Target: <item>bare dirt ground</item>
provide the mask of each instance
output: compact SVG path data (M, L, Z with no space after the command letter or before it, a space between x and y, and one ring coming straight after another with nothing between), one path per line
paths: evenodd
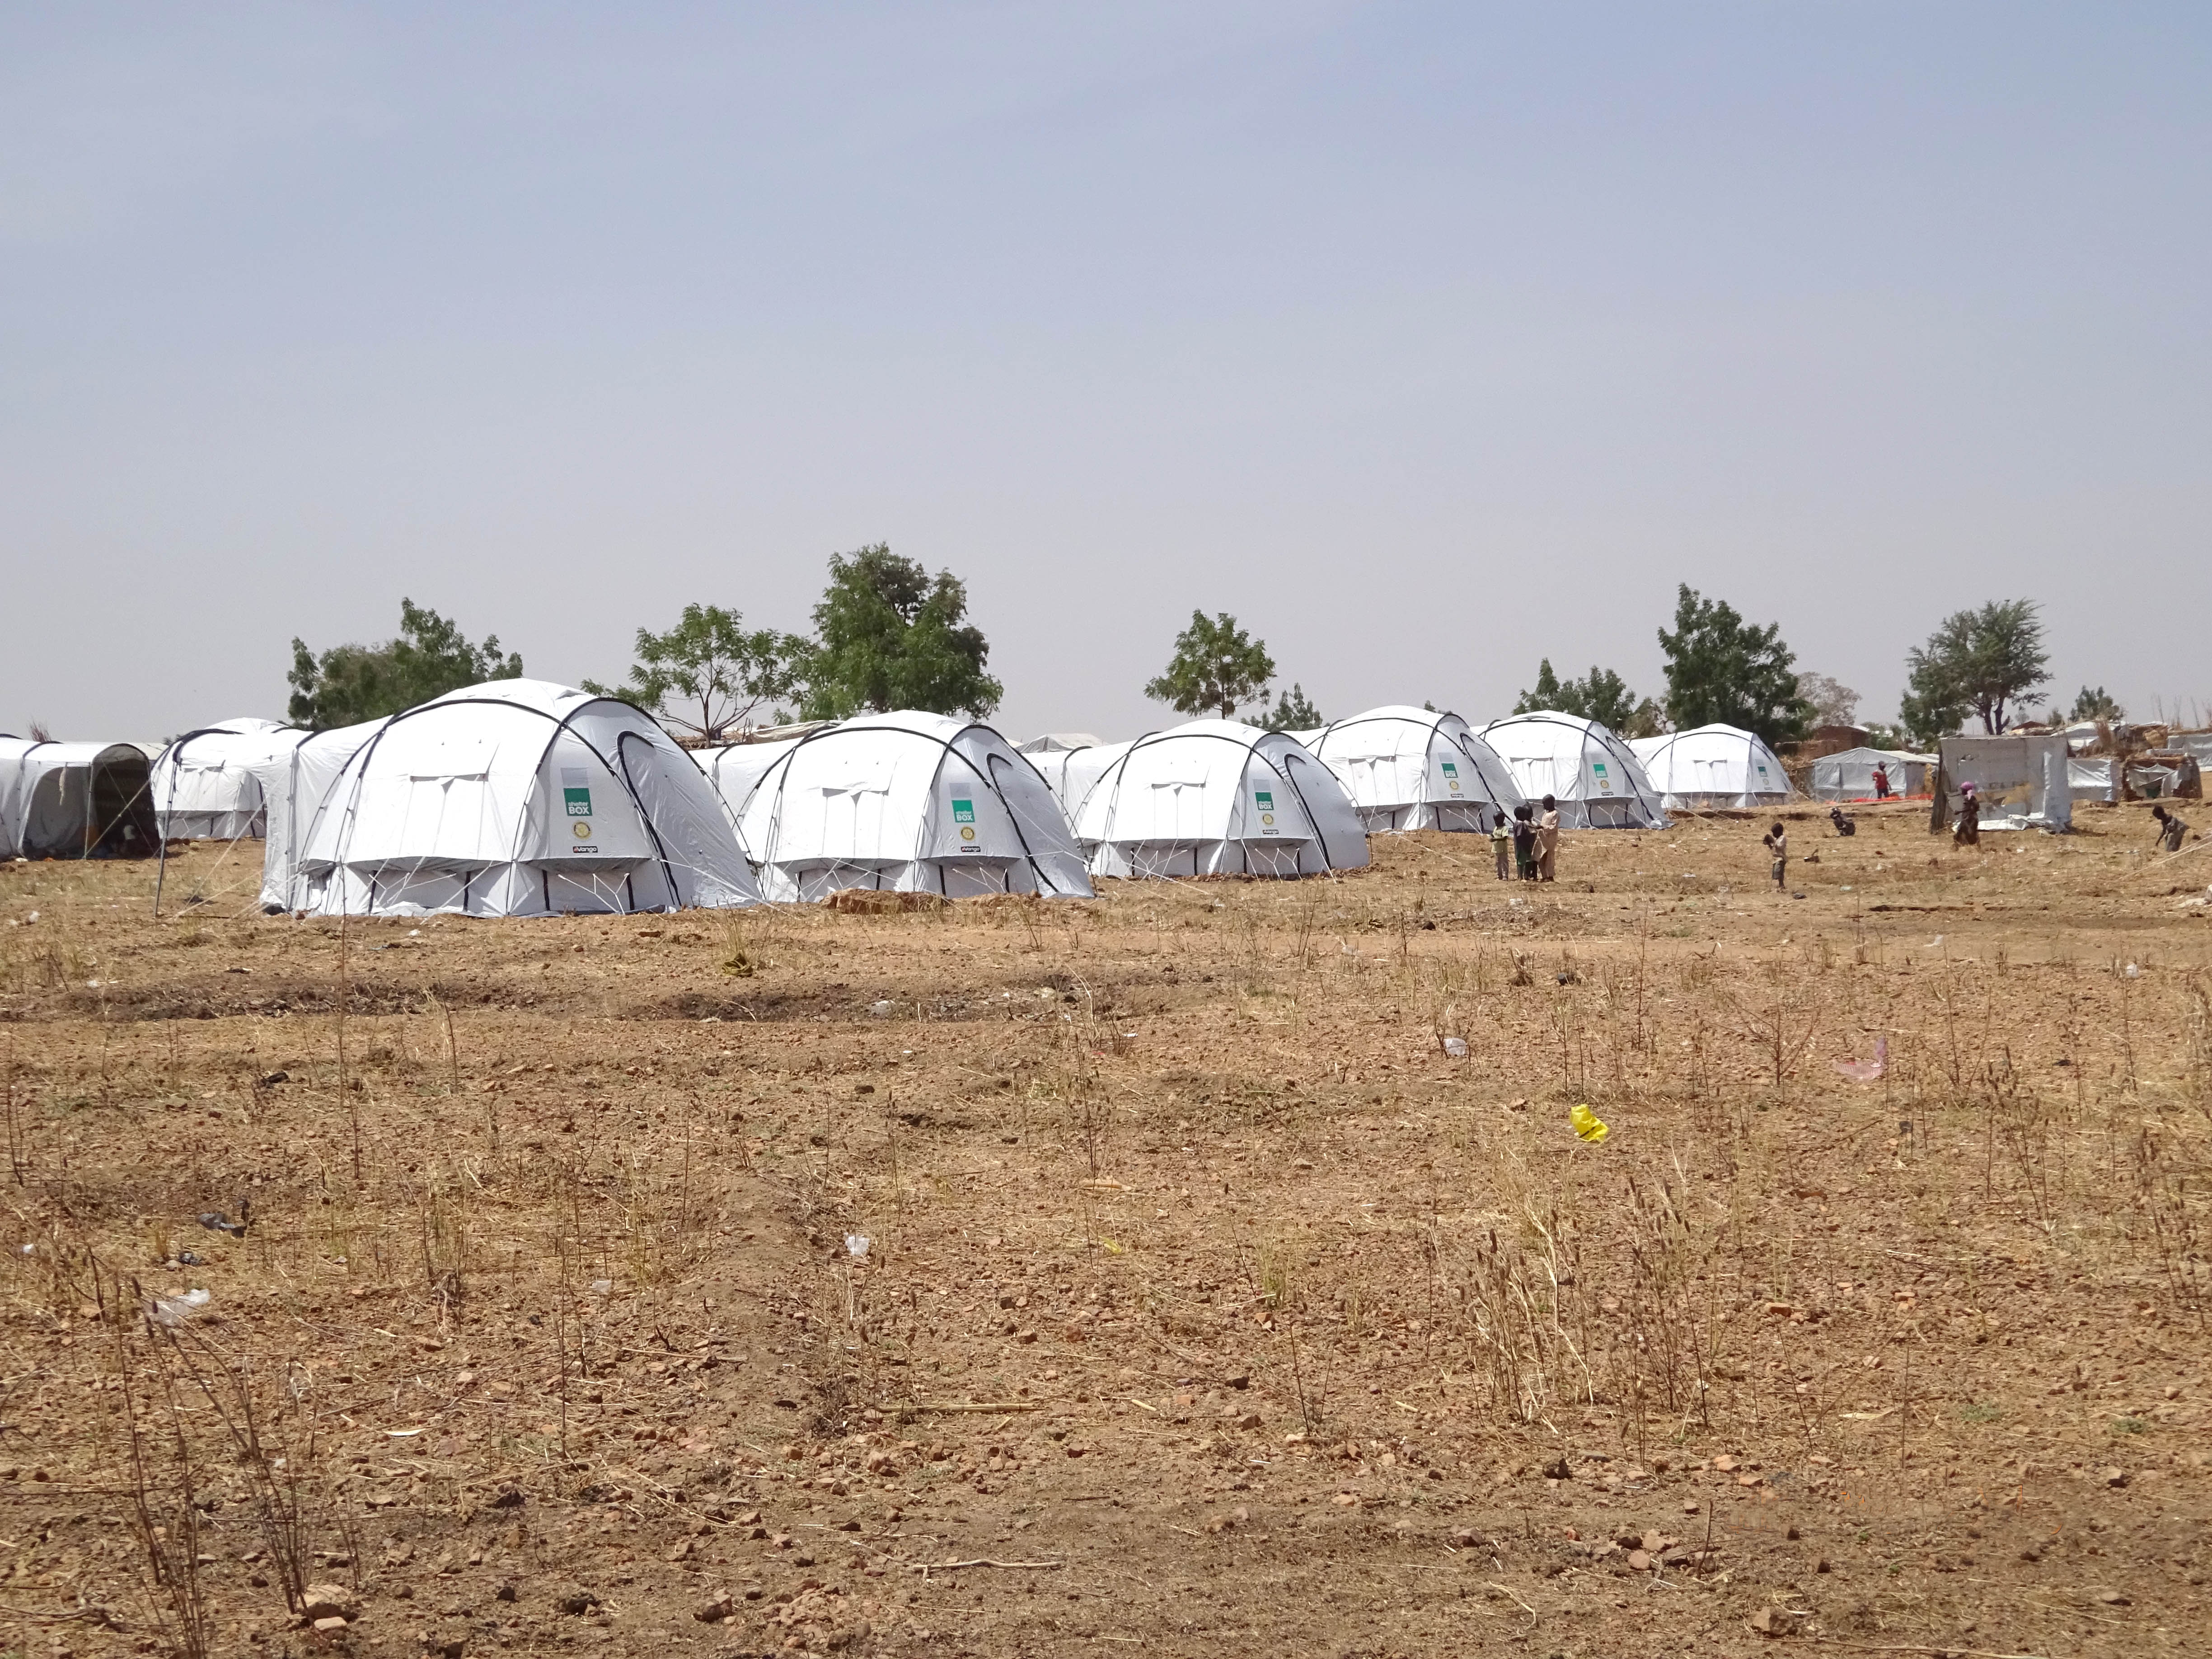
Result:
M1377 842L1375 869L1334 882L1116 884L1096 902L513 921L302 922L252 911L253 844L173 861L158 921L147 866L0 866L0 1044L8 1130L0 1334L0 1652L969 1654L1626 1655L1810 1650L2045 1656L2207 1652L2209 992L2206 843L2157 857L2142 809L2084 810L2074 838L1995 835L1955 853L1911 805L1863 814L1854 840L1796 813L1787 895L1769 885L1759 821L1690 818L1668 832L1568 835L1556 886L1500 885L1485 842L1429 835ZM1586 1145L1568 1121L1586 1103L1610 1131Z

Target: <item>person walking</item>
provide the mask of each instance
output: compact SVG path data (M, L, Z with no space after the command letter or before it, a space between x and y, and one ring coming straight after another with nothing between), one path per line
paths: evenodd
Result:
M1767 848L1772 854L1771 872L1778 892L1785 886L1787 855L1787 836L1784 823L1777 820L1762 840L1762 845Z
M1512 878L1512 833L1506 816L1501 811L1489 835L1494 850L1497 878L1504 881Z
M1877 801L1886 800L1890 795L1890 783L1885 763L1878 762L1871 776L1875 795Z
M1556 800L1553 795L1547 794L1542 799L1543 811L1537 822L1539 879L1547 883L1554 880L1559 823Z
M1536 832L1530 807L1525 805L1516 809L1512 834L1517 875L1522 881L1533 881L1536 876Z
M2176 853L2181 850L2188 827L2177 813L2171 812L2163 805L2153 806L2152 816L2160 824L2156 842L2157 849L2167 853Z

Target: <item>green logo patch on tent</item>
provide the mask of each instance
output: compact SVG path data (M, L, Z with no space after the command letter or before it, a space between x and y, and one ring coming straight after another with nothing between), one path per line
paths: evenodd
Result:
M951 802L954 822L957 823L972 823L975 820L972 799L954 798Z
M568 816L575 817L592 817L591 793L587 787L564 787L563 793Z
M1456 778L1456 770L1455 763L1446 760L1442 763L1443 774L1448 778Z
M1255 802L1262 811L1272 811L1273 804L1271 791L1258 790L1255 792Z

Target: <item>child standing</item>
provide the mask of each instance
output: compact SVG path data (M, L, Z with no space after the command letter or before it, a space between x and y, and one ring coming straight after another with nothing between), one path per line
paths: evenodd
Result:
M1534 881L1536 877L1536 835L1531 808L1524 804L1516 809L1511 834L1519 878L1524 881Z
M1787 854L1787 839L1785 827L1782 822L1776 820L1761 843L1771 850L1772 856L1772 876L1778 892L1785 886Z
M1489 835L1494 851L1497 878L1503 881L1511 878L1510 863L1512 843L1512 834L1504 814L1501 811Z

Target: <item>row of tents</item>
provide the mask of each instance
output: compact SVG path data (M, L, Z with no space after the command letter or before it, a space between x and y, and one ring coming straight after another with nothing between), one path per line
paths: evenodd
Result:
M688 751L630 704L541 681L512 680L466 688L389 719L317 734L247 720L187 733L161 750L0 740L0 856L124 856L157 851L168 838L264 839L261 900L270 909L325 914L563 914L815 899L842 888L1087 896L1092 877L1306 876L1365 866L1368 835L1427 829L1486 834L1523 805L1553 796L1566 828L1659 828L1669 811L1776 805L1793 793L1778 758L1753 734L1722 726L1628 743L1601 724L1553 712L1516 715L1476 729L1455 714L1394 706L1295 734L1208 719L1118 744L1047 738L1016 749L988 725L915 711L864 716L776 740Z

